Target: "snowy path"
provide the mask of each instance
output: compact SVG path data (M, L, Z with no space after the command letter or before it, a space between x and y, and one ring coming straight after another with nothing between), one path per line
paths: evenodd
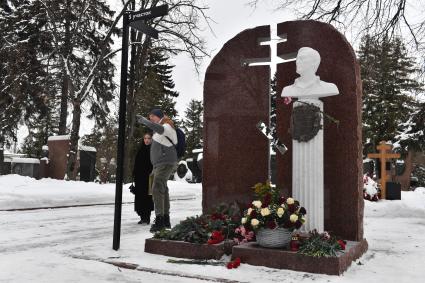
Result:
M73 258L74 255L82 256L85 249L97 248L100 246L114 257L119 257L119 253L112 251L113 206L96 206L98 207L70 208L60 209L11 212L0 212L2 233L0 235L0 282L143 282L147 279L162 282L200 282L198 280L155 274L148 272L119 269L104 263ZM138 218L132 210L134 205L124 205L122 221L122 245L125 245L127 235L138 235L142 244L149 235L148 226L137 225ZM178 209L189 206L187 202L180 200L178 204L172 203L173 208ZM186 208L184 212L196 212ZM143 249L136 252L142 253ZM177 221L173 217L172 222Z
M149 227L136 224L139 217L133 212L133 204L123 204L121 248L118 252L112 250L112 232L114 207L110 205L19 211L0 211L0 282L145 282L153 280L157 282L208 282L197 278L208 278L216 282L228 282L233 280L239 282L356 282L414 283L425 282L424 270L425 265L425 188L414 192L402 192L402 201L382 201L378 203L365 202L365 236L369 243L369 251L340 277L272 269L242 264L237 270L228 270L223 266L176 265L167 262L168 257L144 253L144 240L152 235L148 231ZM7 188L1 185L7 183L0 176L0 210L4 204L11 209L15 203L7 203L3 193L5 191L8 199L12 194L19 197L18 207L26 207L30 204L38 206L45 204L53 205L72 204L72 200L78 199L78 204L96 200L99 188L90 184L79 184L78 197L68 197L72 192L57 192L58 183L38 181L31 186L26 179L19 180L15 177L14 183ZM201 189L200 185L179 184L171 182L172 194L171 212L173 225L188 216L199 214L201 210ZM122 269L101 261L125 262L139 265L139 270ZM113 188L108 185L100 188L110 196ZM35 195L39 198L39 203L30 198ZM30 192L43 185L43 190ZM21 186L23 181L27 183L25 189ZM99 199L109 200L104 196Z

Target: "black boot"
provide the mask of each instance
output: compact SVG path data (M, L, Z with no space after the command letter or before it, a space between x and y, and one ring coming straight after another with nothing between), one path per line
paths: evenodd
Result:
M137 223L139 224L143 224L148 225L150 224L150 217L151 213L149 212L144 212L140 214L140 216L141 220Z
M141 217L140 221L137 223L140 224L145 225L149 225L150 223L150 218L145 217Z
M169 214L165 214L167 215L164 215L164 226L167 228L171 228L170 218Z
M154 221L154 224L151 226L150 231L151 232L153 233L165 229L164 220L164 216L160 215L157 215Z

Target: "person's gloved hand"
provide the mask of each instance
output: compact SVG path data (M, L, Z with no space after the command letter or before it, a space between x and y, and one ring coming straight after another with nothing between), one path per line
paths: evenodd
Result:
M141 115L136 115L137 122L142 124L144 120L145 122L147 119Z

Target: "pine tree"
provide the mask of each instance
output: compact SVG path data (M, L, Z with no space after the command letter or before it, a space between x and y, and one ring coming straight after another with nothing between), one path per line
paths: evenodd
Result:
M192 152L194 149L198 149L203 147L203 106L202 101L199 101L192 99L189 103L188 107L185 112L185 117L182 122L183 127L186 137L186 147L187 145L186 157L192 157Z
M174 66L168 64L169 58L162 53L159 49L151 49L148 54L147 63L143 66L138 66L143 70L136 70L137 72L144 73L143 79L135 82L135 94L132 107L134 107L134 113L145 116L146 117L153 108L159 108L176 123L177 112L175 106L175 99L180 94L173 89L175 85L172 76L172 70ZM127 137L125 165L127 178L129 180L132 167L138 146L143 140L143 135L150 130L141 125L133 125L129 122L127 131L128 137Z
M407 121L418 106L414 98L414 94L421 89L421 85L412 78L413 74L417 71L412 58L408 57L406 50L401 40L397 38L391 40L386 36L382 41L366 35L362 40L359 52L359 58L361 69L361 75L363 82L363 135L364 153L372 152L376 151L376 147L382 140L394 142L397 134L399 125Z
M21 120L26 123L45 118L48 111L48 104L50 89L53 79L48 73L48 54L53 50L51 33L45 28L46 19L45 10L39 1L30 2L22 0L11 0L14 9L0 9L0 29L3 33L0 45L0 139L7 143L16 139L15 132Z
M425 152L425 102L421 102L417 110L413 113L406 123L401 124L399 127L398 134L395 138L396 141L393 147L400 148L402 152L406 152L409 150L413 150L419 152Z
M172 78L172 70L174 66L169 65L168 62L169 58L157 49L151 49L148 56L149 56L147 63L144 67L145 71L144 75L144 79L137 82L136 85L137 98L136 105L137 112L146 116L153 107L161 108L172 120L177 116L177 112L175 108L176 103L174 99L178 97L179 93L174 90L175 84Z
M96 168L100 171L104 170L106 165L106 170L108 170L110 165L113 164L116 158L117 150L118 129L117 127L118 123L116 118L109 118L106 124L101 127L96 125L93 129L92 133L88 135L82 136L81 144L94 147L97 151L96 158ZM108 171L108 179L111 180L111 175L116 173Z
M85 1L77 0L64 0L56 1L43 1L48 18L47 26L52 30L55 53L51 55L56 59L58 71L60 75L61 93L61 110L59 132L63 134L68 103L72 104L72 115L71 128L66 132L70 134L70 151L68 156L67 173L68 178L75 178L72 173L76 163L76 156L78 145L80 124L83 113L82 108L83 104L90 109L88 117L95 119L98 125L106 124L106 118L109 112L108 102L113 99L112 92L114 88L113 78L115 69L111 61L111 47L113 43L111 35L118 32L112 17L114 13L104 1L98 0Z
M29 132L28 136L26 137L22 143L20 152L24 153L30 157L39 158L42 156L42 149L44 145L47 145L48 137L56 135L59 133L59 114L57 111L59 108L60 98L55 95L56 94L51 94L46 102L46 107L45 112L39 117L30 117L26 122Z

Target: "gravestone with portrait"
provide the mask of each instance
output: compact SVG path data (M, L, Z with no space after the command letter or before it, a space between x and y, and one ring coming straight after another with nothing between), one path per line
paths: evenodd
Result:
M273 167L276 173L276 184L286 196L297 196L303 206L313 200L307 209L307 223L311 218L312 224L307 229L315 228L332 232L348 241L346 252L334 258L314 258L283 250L261 248L253 244L234 246L232 257L240 257L242 262L276 268L284 268L315 273L340 274L346 270L353 260L359 258L367 249L367 243L363 236L363 201L361 123L361 84L359 68L354 51L343 35L330 25L314 21L293 21L280 23L277 27L278 40L271 39L270 26L262 26L243 31L227 42L212 60L205 74L204 95L203 200L203 212L207 213L221 203L238 203L245 206L252 199L253 185L263 183L272 177ZM271 98L273 92L297 100L293 105L285 104L283 97L278 97L273 108L274 102ZM271 91L273 62L277 62L276 91ZM337 125L322 117L326 114L338 120ZM277 44L276 48L269 48L273 44ZM276 162L274 167L273 154Z
M256 127L258 121L267 121L269 114L269 102L270 70L269 66L250 66L246 61L254 62L270 60L270 47L260 43L271 38L268 25L244 31L228 41L213 59L206 72L204 88L204 145L203 210L207 211L219 203L238 201L245 204L251 197L251 188L255 183L264 182L268 177L268 158L269 146L266 140ZM314 21L292 21L278 24L278 36L282 39L277 46L278 56L282 63L277 66L277 90L279 94L284 88L294 84L297 77L295 58L299 49L303 47L309 47L317 51L321 58L316 74L323 81L330 84L332 96L315 99L323 102L323 112L339 121L337 125L327 119L319 120L327 134L321 134L323 141L323 165L316 165L323 168L323 229L332 231L348 240L363 240L362 158L361 137L361 83L358 63L354 51L343 35L330 25ZM293 180L293 168L294 150L298 146L289 132L293 115L293 105L285 105L282 98L277 98L277 133L280 140L290 149L284 154L277 154L277 186L283 190L285 195L293 195L297 180Z
M282 97L292 97L297 99L293 106L290 129L293 142L292 179L292 195L303 204L309 213L309 221L303 225L302 231L310 231L314 229L321 232L324 231L324 191L323 187L324 183L323 176L324 171L323 142L323 121L322 117L323 109L323 103L319 98L331 96L339 94L338 88L335 84L324 82L316 74L318 68L321 60L320 54L314 49L307 47L303 47L298 50L296 61L296 71L300 76L295 80L293 84L283 88L282 93Z
M307 209L307 222L312 220L312 225L305 228L332 231L345 239L360 242L355 256L359 256L368 248L363 236L362 159L361 134L361 84L359 68L354 51L343 35L330 25L314 21L292 21L279 24L277 28L278 39L277 54L273 55L265 42L271 42L269 27L259 27L242 32L227 42L213 59L206 72L204 88L204 153L203 208L205 212L222 202L230 203L236 201L243 204L249 201L252 195L252 187L255 183L264 182L269 176L268 154L270 145L256 127L259 121L268 121L270 113L270 67L260 62L273 61L269 58L276 55L279 60L276 77L278 94L298 100L291 105L286 105L281 97L277 99L277 133L279 140L289 149L285 154L276 154L277 166L277 185L287 195L296 196ZM306 55L310 71L305 73L296 61L297 54L302 56ZM324 114L334 118L338 123L323 118ZM312 86L315 91L306 93Z

